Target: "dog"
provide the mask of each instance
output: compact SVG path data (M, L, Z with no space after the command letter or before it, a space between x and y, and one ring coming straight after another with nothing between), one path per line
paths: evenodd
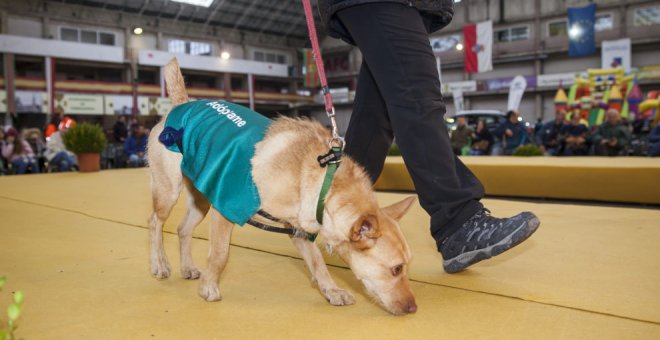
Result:
M326 197L322 226L316 219L316 207L325 173L317 161L317 156L327 153L331 133L319 123L308 120L279 117L270 124L261 140L254 147L254 154L250 161L252 168L251 174L260 199L260 208L287 222L294 228L310 234L318 234L326 249L337 254L346 262L374 300L390 313L400 315L416 312L417 306L409 284L408 271L411 258L411 251L402 233L398 222L415 201L415 197L409 197L387 207L379 208L369 177L359 165L344 155ZM158 280L170 277L170 266L163 245L163 227L184 186L189 195L185 217L178 227L181 275L186 279L200 279L198 294L207 301L218 301L222 298L218 285L220 275L226 264L234 222L227 218L228 211L223 211L210 201L195 185L195 179L183 174L182 169L183 154L168 149L161 141L167 115L150 132L148 144L148 162L150 170L153 211L148 221L150 232L150 271ZM321 293L330 304L339 306L355 304L355 300L351 292L338 287L329 274L319 247L305 238L291 237L292 242L299 251ZM202 272L195 267L191 253L192 232L210 210L211 220L207 269ZM164 68L167 89L174 108L189 102L181 72L174 58ZM220 196L222 202L233 202L234 196ZM195 157L195 149L187 149L191 157ZM211 131L220 135L224 131Z

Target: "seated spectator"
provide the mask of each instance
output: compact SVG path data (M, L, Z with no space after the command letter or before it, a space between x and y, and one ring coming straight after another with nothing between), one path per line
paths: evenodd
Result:
M132 124L130 133L124 144L124 152L128 158L128 167L142 167L146 165L146 157L147 135L143 126L139 124Z
M571 119L569 124L565 124L560 131L560 137L562 140L562 146L563 150L561 154L566 156L583 155L587 155L589 147L587 140L589 128L581 122L581 116L575 112L571 114Z
M13 127L8 129L5 139L5 142L2 148L2 155L12 166L15 174L24 174L29 171L32 173L39 173L40 171L38 163L34 155L34 153L28 142L19 136L18 131Z
M620 115L618 111L614 109L609 109L606 113L606 121L601 124L597 129L593 137L593 141L595 148L595 154L601 156L614 156L623 154L631 141L631 134L627 127L622 124Z
M123 144L127 138L128 132L126 124L126 115L118 115L117 120L113 126L113 132L114 142Z
M537 141L541 146L545 154L553 156L560 154L562 150L561 149L560 132L565 125L566 110L559 110L555 112L555 120L545 123L538 132L538 137Z
M46 149L46 144L42 134L41 130L37 128L31 128L24 130L23 134L25 137L25 139L30 145L35 154L35 158L36 158L39 164L39 169L45 169L46 163L45 153Z
M516 148L527 143L528 141L526 129L520 122L518 112L512 110L507 112L505 121L499 125L495 132L495 136L500 139L501 143L502 153L505 155L511 155Z
M453 151L454 151L455 155L462 155L463 153L462 151L464 147L469 146L471 136L473 132L466 124L465 117L459 116L457 119L456 129L452 131L450 139Z
M45 155L51 169L56 168L60 171L69 171L73 170L77 163L76 155L66 149L63 141L63 137L71 126L76 122L66 116L58 125L58 130L51 134L51 135L47 142Z
M470 154L473 155L488 155L495 139L488 129L486 125L484 120L479 120L477 123L477 127L472 137L473 139Z
M648 138L649 145L648 150L648 155L654 157L660 156L660 124L659 122L651 132Z
M2 154L1 150L3 149L6 143L5 140L6 135L4 130L0 125L0 175L4 175L6 171L7 162Z
M59 122L60 124L60 119L57 117L53 116L50 123L47 126L44 133L45 139L48 140L52 134L58 130Z

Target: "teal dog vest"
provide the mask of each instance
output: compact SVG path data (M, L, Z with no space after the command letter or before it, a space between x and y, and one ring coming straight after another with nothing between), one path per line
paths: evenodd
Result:
M182 104L174 108L167 117L164 130L159 137L159 141L172 151L181 153L183 157L181 167L183 174L191 180L194 185L225 218L241 226L260 209L260 198L251 173L252 168L251 161L255 151L255 144L262 140L270 124L271 120L245 107L220 100L200 100Z

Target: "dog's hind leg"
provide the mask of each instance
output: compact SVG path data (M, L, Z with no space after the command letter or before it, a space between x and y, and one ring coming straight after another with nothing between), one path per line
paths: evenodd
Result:
M234 224L225 218L214 208L211 213L212 220L209 237L209 246L208 267L201 276L201 278L198 292L201 297L208 301L217 301L222 299L218 285L220 275L225 267L227 261L230 243L231 234Z
M191 249L191 242L194 229L203 219L207 213L210 207L208 200L196 189L188 178L184 178L184 182L188 196L188 207L184 218L178 228L178 232L180 247L180 269L182 277L186 279L196 279L200 277L200 272L195 266L192 258Z
M292 241L301 254L312 275L312 281L318 285L320 291L329 303L336 306L351 305L355 303L353 295L348 291L338 287L330 275L328 271L322 255L318 247L313 243L303 238L293 237Z
M152 275L159 279L164 279L170 277L170 266L165 251L163 243L163 226L178 198L182 187L182 175L178 167L180 160L180 154L171 153L171 155L162 155L162 157L170 157L169 161L165 161L160 158L150 158L150 166L152 174L152 190L153 212L149 220L150 234L150 268ZM153 148L149 150L151 152L156 149Z

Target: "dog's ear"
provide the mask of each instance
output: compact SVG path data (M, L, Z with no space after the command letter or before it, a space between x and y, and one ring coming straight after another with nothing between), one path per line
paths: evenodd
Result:
M363 249L370 248L374 243L377 238L381 236L380 230L379 230L376 217L372 215L367 215L358 219L351 229L350 239L353 245L355 245L359 250Z
M416 196L411 196L406 198L399 202L393 204L389 206L382 208L381 211L386 214L390 217L397 221L401 219L405 215L412 205L416 200Z

